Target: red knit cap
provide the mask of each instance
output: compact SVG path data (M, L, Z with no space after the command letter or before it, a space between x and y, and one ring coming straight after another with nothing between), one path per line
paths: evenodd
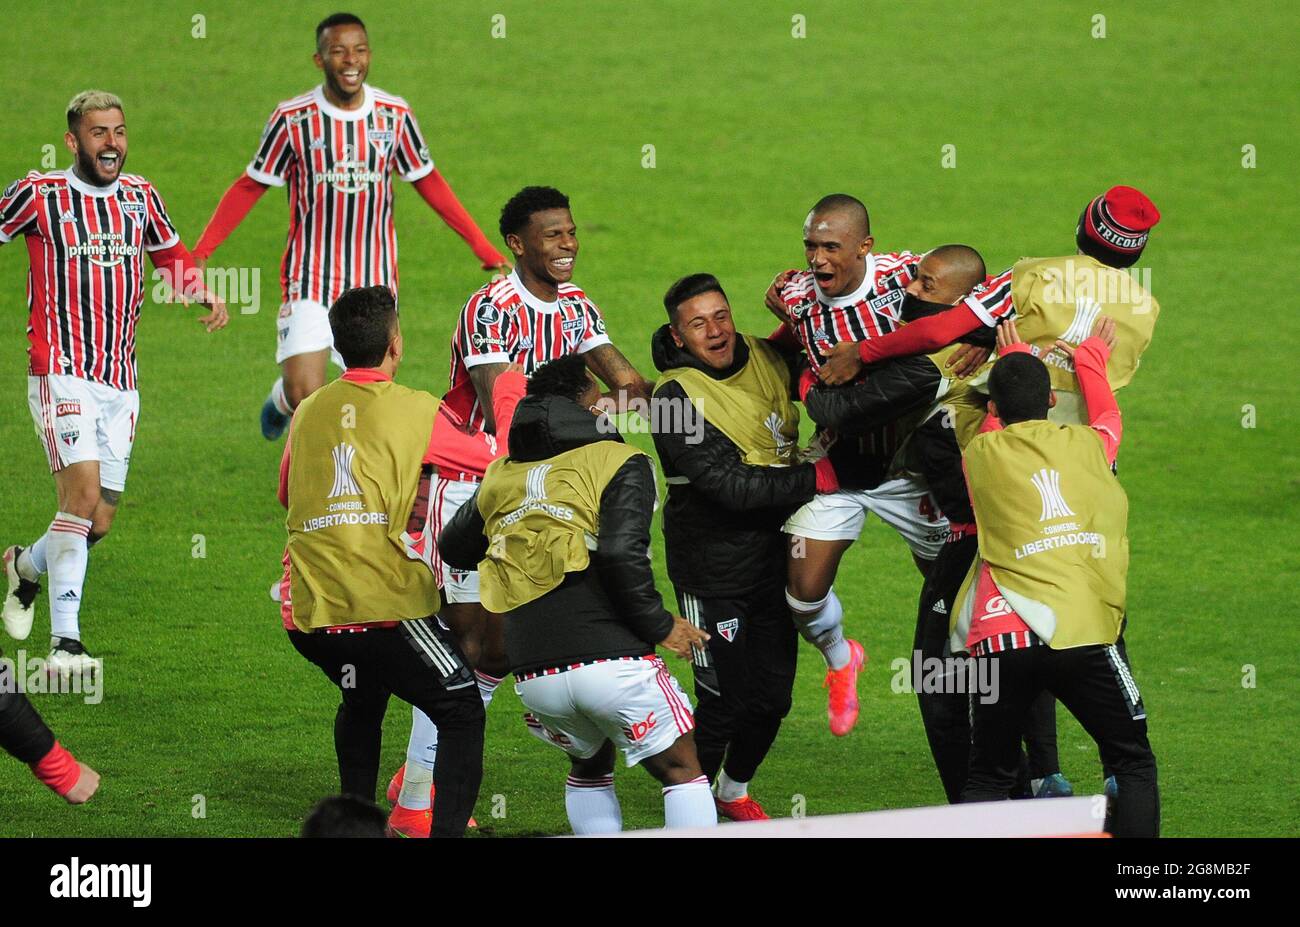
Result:
M1077 238L1080 247L1088 253L1098 248L1113 255L1121 266L1127 266L1135 261L1146 245L1150 229L1160 221L1160 214L1153 202L1135 187L1115 186L1102 195L1093 199L1084 210L1080 220Z

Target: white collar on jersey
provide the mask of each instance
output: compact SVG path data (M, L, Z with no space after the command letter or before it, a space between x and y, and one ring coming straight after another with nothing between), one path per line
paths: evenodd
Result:
M844 307L853 305L863 299L875 286L875 262L874 255L869 252L864 258L865 266L865 271L863 280L860 286L852 293L837 297L828 297L823 293L814 276L813 281L817 296L819 301L831 307Z
M374 94L369 84L363 84L364 102L360 108L353 110L344 110L329 102L324 93L323 86L318 85L312 90L314 100L323 113L336 120L345 121L361 121L368 117L374 108Z
M89 184L79 178L71 167L63 171L70 186L82 194L97 197L109 197L115 195L118 190L119 180L114 180L110 185L101 187Z
M510 282L523 301L534 310L545 313L553 313L559 310L559 301L549 302L544 301L527 289L518 274L518 270L514 269L509 276Z

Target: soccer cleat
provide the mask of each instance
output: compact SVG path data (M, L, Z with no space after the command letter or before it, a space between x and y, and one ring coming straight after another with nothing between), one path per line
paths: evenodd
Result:
M28 636L32 626L34 614L34 602L40 591L40 584L23 578L17 570L17 559L24 549L19 546L12 546L5 550L3 556L8 583L8 590L3 604L2 619L6 633L16 640L25 640Z
M725 801L715 796L715 804L719 815L735 822L745 821L768 820L769 818L760 804L753 797L746 796L734 801Z
M1070 797L1074 794L1071 782L1058 772L1050 775L1040 780L1035 780L1033 787L1033 798L1039 798Z
M264 437L268 440L275 440L281 436L290 421L290 416L280 412L272 400L268 398L263 405L260 416L261 430Z
M80 640L69 638L54 637L51 652L47 659L47 670L58 675L60 679L67 680L74 676L96 675L102 671L101 661L89 655Z
M412 810L400 805L394 805L388 820L388 833L389 837L408 838L429 838L432 822L432 809Z
M857 677L867 660L867 656L861 644L855 640L847 639L851 654L849 663L840 670L828 670L824 682L824 687L829 688L828 703L828 715L831 732L836 736L845 736L855 725L859 711L859 702L857 692Z

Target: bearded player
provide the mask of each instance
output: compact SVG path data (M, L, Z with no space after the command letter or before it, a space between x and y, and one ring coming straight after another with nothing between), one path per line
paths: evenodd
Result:
M398 246L393 220L393 173L413 184L425 201L467 242L484 269L506 268L507 261L487 240L437 170L409 105L401 98L365 84L372 54L364 23L354 15L339 12L317 25L315 64L324 74L324 83L306 94L281 103L270 116L254 159L224 195L194 250L197 259L205 262L270 187L288 187L290 218L287 246L281 265L282 304L278 324L277 362L282 370L261 410L261 428L268 441L280 436L299 402L324 383L329 359L342 368L342 360L333 350L327 307L349 288L383 284L398 293Z
M27 547L12 546L3 553L9 587L2 611L5 630L20 641L30 633L40 576L48 572L52 640L48 666L62 677L98 672L101 663L86 652L79 621L90 549L108 534L121 499L139 415L134 333L147 287L143 259L146 253L166 283L212 310L199 319L210 333L228 322L225 305L203 288L197 266L180 240L158 192L147 179L122 172L129 147L121 99L95 89L76 95L68 104L65 142L75 161L66 171L30 172L0 194L0 244L24 235L31 264L28 277L29 407L54 478L58 508L47 532Z
M475 291L462 310L451 346L450 388L443 399L440 415L451 419L456 427L471 434L487 433L496 442L495 453L485 459L481 452L439 461L423 550L443 592L440 617L458 636L476 672L485 704L508 671L502 616L486 612L480 604L478 572L459 570L442 561L433 541L475 490L493 456L505 455L508 423L498 422L494 408L494 386L510 364L518 364L527 376L543 363L577 353L608 388L600 405L616 410L630 398L649 399L650 385L609 339L601 312L584 291L571 283L580 245L568 197L552 187L525 187L504 205L498 228L515 259L515 270ZM437 745L437 729L416 709L406 762L390 783L389 798L395 805L390 821L395 830L410 832L423 819L418 815L430 805L429 783ZM473 447L474 442L458 442L457 447Z

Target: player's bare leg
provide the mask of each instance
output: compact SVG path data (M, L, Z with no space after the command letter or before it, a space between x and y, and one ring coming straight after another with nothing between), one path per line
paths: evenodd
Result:
M570 756L571 766L565 789L565 806L571 827L575 835L585 835L619 833L622 829L621 807L614 789L613 778L615 751L613 743L607 740L596 754L585 759Z
M857 676L866 661L865 649L857 641L845 638L843 632L843 609L832 587L840 561L852 542L848 540L821 540L798 537L791 535L788 562L787 600L792 618L801 635L820 650L827 662L828 670L824 685L828 688L828 716L832 734L842 736L852 729L858 717Z
M663 787L666 828L715 826L717 822L716 807L709 783L701 768L695 748L693 731L680 736L667 750L641 760L641 764Z
M286 357L281 364L282 375L273 385L270 393L262 408L261 419L263 436L273 441L282 434L298 404L314 391L324 385L329 361L330 351L326 349Z

